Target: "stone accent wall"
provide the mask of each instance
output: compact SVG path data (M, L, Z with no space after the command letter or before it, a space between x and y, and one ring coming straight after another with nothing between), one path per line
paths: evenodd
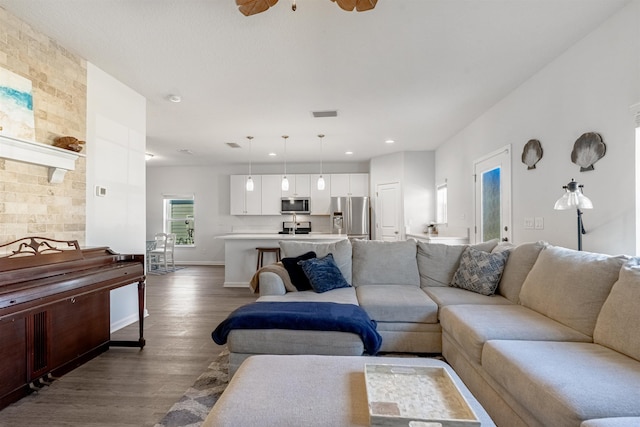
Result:
M81 140L86 140L86 108L87 78L86 61L62 47L56 41L38 31L0 7L0 66L24 77L32 80L36 136L36 141L50 145L57 136L73 136ZM67 172L62 184L50 184L47 179L48 171L46 167L17 162L0 158L0 244L28 236L38 236L64 240L78 240L82 246L85 240L86 208L86 160L82 157L76 161L76 170Z

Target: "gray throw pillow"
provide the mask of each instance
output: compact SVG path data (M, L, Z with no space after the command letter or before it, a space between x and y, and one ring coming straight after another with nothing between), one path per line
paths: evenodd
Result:
M496 290L510 252L509 250L492 253L477 250L471 247L467 247L460 258L460 265L454 276L452 286L489 296L494 294Z
M451 245L435 243L418 242L417 256L417 260L420 278L420 286L424 288L436 286L447 287L452 283L453 277L459 266L459 261L462 254L469 245ZM498 243L498 239L494 239L487 242L482 242L471 246L475 249L490 252L495 248Z

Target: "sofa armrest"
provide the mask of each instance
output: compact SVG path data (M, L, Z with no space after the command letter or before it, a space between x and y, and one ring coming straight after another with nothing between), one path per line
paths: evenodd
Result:
M275 295L286 295L286 289L284 283L280 277L276 274L272 272L263 272L259 274L259 279L260 287L259 285L260 296Z

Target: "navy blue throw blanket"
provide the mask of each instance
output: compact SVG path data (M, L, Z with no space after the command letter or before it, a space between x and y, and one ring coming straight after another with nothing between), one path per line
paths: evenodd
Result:
M376 330L376 322L370 318L364 310L356 305L325 302L256 302L241 307L232 312L212 333L212 338L217 344L222 345L226 343L229 332L234 329L281 329L334 331L349 332L357 334L361 337L366 352L371 355L375 355L379 350L382 343L382 338Z

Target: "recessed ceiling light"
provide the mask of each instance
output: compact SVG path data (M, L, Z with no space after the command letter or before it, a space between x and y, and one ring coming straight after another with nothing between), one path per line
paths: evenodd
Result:
M278 155L274 152L270 152L269 154L268 152L268 156L274 157Z
M391 139L388 139L386 140L385 141L386 144L391 144L395 143L395 141Z
M171 94L167 96L167 99L171 102L176 103L180 103L181 101L181 96L175 94Z
M346 151L345 154L348 155L353 155L353 152L351 151Z

